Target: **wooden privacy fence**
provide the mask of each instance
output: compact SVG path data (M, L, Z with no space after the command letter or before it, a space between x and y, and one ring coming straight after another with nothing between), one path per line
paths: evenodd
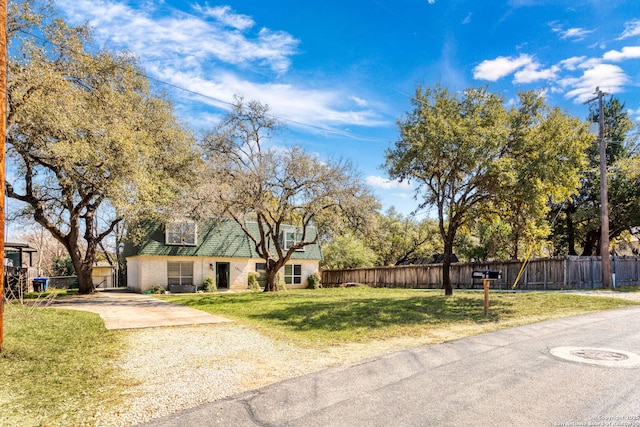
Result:
M542 258L529 260L518 280L516 289L533 290L546 290L602 288L601 257L584 257L570 256L566 257ZM343 286L351 283L368 285L374 287L428 289L438 289L442 287L442 264L430 264L408 266L363 268L339 270L322 270L322 282L325 287ZM522 267L522 261L494 261L481 263L456 263L451 265L450 275L452 286L456 288L465 288L482 287L482 280L475 280L471 278L473 270L501 270L502 278L492 282L492 288L505 289L512 287ZM611 257L611 266L616 286L640 285L640 257Z

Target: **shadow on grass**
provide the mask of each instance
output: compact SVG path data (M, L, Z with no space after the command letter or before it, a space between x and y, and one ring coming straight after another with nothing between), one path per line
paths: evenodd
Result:
M488 318L483 315L483 302L472 298L456 298L455 302L448 298L440 297L420 298L416 297L402 300L376 299L354 300L318 303L312 302L305 302L272 310L266 313L249 316L255 319L268 319L292 330L301 331L323 330L328 331L341 331L364 328L373 329L402 326L433 324L447 324L466 321L481 322L498 320L500 311L504 314L506 307L494 307L492 313Z
M509 301L493 301L487 318L483 314L483 297L460 296L448 297L433 294L399 298L372 297L314 298L307 295L286 293L288 294L245 294L205 296L196 298L182 297L173 297L170 301L200 309L212 313L276 325L288 330L304 332L315 331L333 332L366 329L372 330L388 328L423 325L450 324L460 322L470 322L483 323L497 321L514 313Z

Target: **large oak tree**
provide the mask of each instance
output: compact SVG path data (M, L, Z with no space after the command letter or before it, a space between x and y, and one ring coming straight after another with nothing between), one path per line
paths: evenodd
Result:
M265 291L278 291L278 272L291 258L295 252L317 243L322 236L349 228L358 228L379 205L350 163L345 161L322 160L298 147L278 147L270 140L280 125L269 112L268 106L256 101L246 102L238 96L236 102L226 118L205 138L204 147L210 167L205 178L209 185L203 185L199 205L208 214L215 213L231 218L238 223L255 246L256 251L265 262L266 282ZM247 226L248 222L257 222L257 233ZM209 204L201 203L207 197Z
M67 249L78 277L80 294L93 292L91 273L98 246L122 220L154 212L158 204L169 201L189 183L190 165L196 158L193 140L176 119L168 101L152 94L148 81L131 55L93 50L87 27L68 27L64 21L49 14L38 14L29 8L29 2L23 2L20 7L14 8L11 20L17 30L11 36L11 54L8 73L8 131L7 140L9 172L6 187L8 196L21 202L22 213L30 216L50 232Z
M413 110L399 123L400 139L386 153L386 166L391 177L418 183L417 197L421 197L420 207L435 206L438 216L438 226L444 247L443 284L446 296L453 293L449 274L455 239L459 230L476 218L509 209L501 215L510 218L516 229L527 222L522 219L534 219L546 213L546 200L543 195L558 197L569 194L576 189L584 148L589 140L586 124L555 109L544 109L536 104L534 95L521 96L522 108L510 112L505 106L505 99L482 88L471 88L459 93L452 93L442 86L430 88L418 88L412 100Z

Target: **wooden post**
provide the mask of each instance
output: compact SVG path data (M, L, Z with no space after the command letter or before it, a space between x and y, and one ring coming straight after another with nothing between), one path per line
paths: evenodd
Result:
M484 295L484 316L488 316L489 302L489 294L490 282L492 282L488 279L484 279L483 281Z
M0 0L0 352L2 352L3 341L4 291L4 249L5 237L4 233L5 227L5 163L6 127L7 107L6 108L7 97L7 0Z

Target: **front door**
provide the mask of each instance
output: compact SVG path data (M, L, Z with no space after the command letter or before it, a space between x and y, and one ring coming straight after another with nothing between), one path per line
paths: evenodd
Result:
M218 289L229 289L229 279L230 265L229 263L217 262L216 265L216 281Z

